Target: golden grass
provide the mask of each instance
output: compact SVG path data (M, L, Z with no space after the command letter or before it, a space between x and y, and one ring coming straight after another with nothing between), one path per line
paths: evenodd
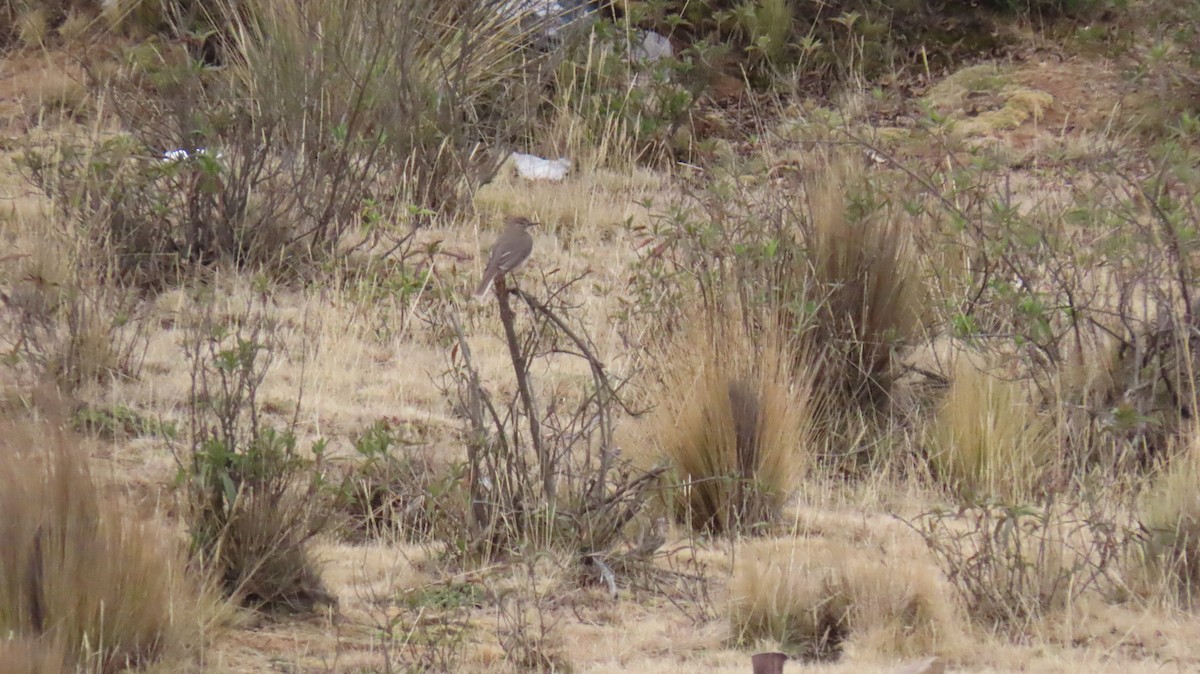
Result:
M10 637L0 641L0 674L63 674L74 669L67 666L65 652L61 644L45 638L19 637Z
M673 499L676 518L699 529L717 532L742 529L777 519L784 502L803 478L811 450L815 405L810 382L803 377L791 380L791 367L797 357L786 340L768 330L757 339L728 314L702 322L685 332L662 363L668 382L661 394L659 416L647 432L652 443L673 463L678 487Z
M1054 630L1033 631L1022 643L975 633L969 647L955 649L955 635L930 628L940 617L923 569L911 552L882 552L848 524L848 535L835 541L777 541L742 547L735 585L726 588L725 567L733 558L720 542L702 544L696 552L708 562L709 585L718 597L728 590L763 599L763 611L788 609L788 597L776 598L780 587L798 586L797 595L824 598L853 586L861 589L852 603L837 595L849 618L841 662L818 666L826 672L896 672L898 658L930 652L952 655L956 669L985 672L1036 671L1152 672L1167 666L1188 669L1200 664L1192 644L1200 638L1194 620L1146 607L1090 602L1085 626L1073 610L1054 615ZM271 419L289 417L297 389L303 384L302 445L315 436L330 437L332 453L348 452L347 439L381 416L396 416L421 428L418 440L443 456L459 452L458 420L437 389L436 378L443 369L442 327L428 321L430 304L389 295L380 300L317 281L311 290L271 289L272 309L287 328L287 355L263 385ZM614 136L591 157L576 157L581 170L562 184L537 184L507 177L483 188L475 199L481 213L465 218L440 219L417 235L423 245L436 243L463 257L434 259L438 289L450 293L473 283L472 257L491 237L478 229L507 212L531 213L551 225L539 234L537 257L525 274L594 271L575 311L595 332L609 364L639 360L637 341L625 343L613 318L639 244L625 226L647 222L662 206L638 204L675 190L668 175L640 170L631 176L590 167L625 159L624 139ZM216 671L257 672L273 666L320 671L383 670L376 634L367 615L396 609L386 600L404 588L442 581L428 546L325 543L319 555L331 563L325 579L343 606L339 619L262 624L206 649L206 666ZM550 588L575 672L675 672L684 668L731 673L748 671L748 651L729 648L730 617L703 618L702 598L669 594L670 601L622 586L619 600L592 597L564 575ZM209 297L171 290L147 302L151 309L137 319L153 326L144 378L87 384L78 394L84 400L131 404L157 417L179 422L188 387L186 368L180 363L177 324L203 304L240 303L257 292L250 275L215 276ZM830 487L797 477L787 488L804 490L807 505L823 513L838 509L846 523L887 517L886 512L916 512L941 496L897 472L846 486L841 476L829 476ZM176 469L157 442L136 438L103 447L117 467L117 488L168 485ZM487 306L468 317L467 330L484 377L502 378L511 368ZM484 606L473 613L473 638L463 671L505 665L496 636L495 606ZM45 261L0 264L0 284L5 292L27 280L26 271L41 266L49 278L68 278L53 262L67 263L36 233L22 232L21 251L39 253ZM588 149L581 122L565 111L546 146L528 150ZM53 654L31 638L0 642L0 672L9 672L19 657L36 662ZM10 200L11 190L0 208L0 229L36 210L30 200ZM846 257L866 254L851 247L875 229L845 235L831 225L828 236L845 238L829 248ZM1105 373L1076 372L1084 378L1062 383L1096 391L1106 387ZM549 390L578 387L571 373L548 371ZM1163 477L1162 491L1186 496L1187 477ZM657 327L649 320L629 332L652 333ZM495 578L504 572L489 568L473 578ZM1093 353L1081 356L1081 367L1095 365ZM901 449L910 449L911 435L896 439ZM807 157L810 146L797 143L794 152ZM1056 91L1052 114L1063 104Z
M922 314L922 298L909 223L905 219L878 213L854 214L849 211L847 193L865 186L859 172L847 158L836 158L825 167L825 177L814 186L808 198L810 220L805 236L817 314L815 337L824 350L821 376L817 379L852 400L879 400L890 388L894 376L892 361L895 348L914 335Z
M968 358L960 356L955 368L954 379L931 423L927 438L932 466L938 478L964 498L988 498L1023 499L1031 496L1042 479L1042 470L1053 457L1052 431L1039 417L1021 384L982 370Z
M954 653L961 647L964 636L956 609L936 570L919 556L883 552L875 546L835 538L801 537L742 544L730 587L729 613L734 639L750 645L765 638L814 658L833 658L846 647L873 655L906 657Z
M1200 441L1193 430L1193 437L1179 454L1173 458L1142 498L1140 522L1148 531L1145 561L1152 573L1163 586L1171 589L1185 605L1193 605L1200 596Z
M195 642L204 617L197 587L186 578L178 546L155 525L130 520L115 501L101 494L80 449L66 435L49 428L6 423L0 430L0 450L7 456L0 470L0 541L0 632L27 638L42 637L62 644L73 660L95 672L116 672L126 667L180 656L187 645ZM49 656L34 648L30 662L43 662Z

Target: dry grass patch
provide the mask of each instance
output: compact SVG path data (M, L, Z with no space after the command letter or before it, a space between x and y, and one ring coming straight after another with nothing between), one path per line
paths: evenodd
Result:
M663 365L672 368L662 395L660 412L649 433L652 443L673 463L678 484L672 503L677 520L712 533L741 530L775 520L789 495L803 475L809 457L815 404L809 379L790 380L790 367L795 359L786 341L776 336L754 339L737 320L718 318L683 333Z
M1053 434L1039 418L1020 383L1006 380L980 369L968 359L960 357L955 369L955 378L932 422L927 438L933 468L940 479L964 498L1003 497L1020 499L1030 496L1041 481L1043 470L1051 456Z
M744 544L730 585L730 619L735 639L746 645L765 639L774 641L806 658L835 658L845 647L868 653L913 656L945 653L958 647L962 634L949 590L940 583L936 569L908 555L882 552L879 547L859 545L843 540L804 537Z
M825 350L820 380L826 380L840 394L854 401L879 400L889 391L894 377L893 358L897 346L913 336L919 325L923 304L909 221L878 210L874 195L861 193L849 200L846 195L861 187L869 191L869 184L861 183L849 160L836 160L827 165L825 177L812 190L808 198L808 223L803 234L814 297L809 299L817 306L815 337Z
M1145 561L1154 576L1186 605L1193 605L1200 590L1200 474L1200 445L1194 439L1165 469L1143 497L1141 507L1141 522L1147 533Z
M0 632L23 639L43 639L63 645L73 661L93 672L112 672L180 655L202 626L197 589L185 578L183 560L171 538L151 524L131 521L116 503L102 495L80 450L68 437L45 427L23 427L9 423L0 428L0 448L6 456L0 471L0 541ZM54 655L48 647L8 643L6 650L22 653L31 666L50 662Z

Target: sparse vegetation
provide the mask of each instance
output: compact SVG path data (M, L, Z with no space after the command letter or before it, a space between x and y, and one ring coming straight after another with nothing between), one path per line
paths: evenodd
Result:
M1109 591L1110 572L1129 536L1102 509L1090 504L1059 505L1052 502L1042 506L1017 505L991 501L953 511L938 509L917 517L915 527L975 618L1020 632L1029 628L1036 620L1091 593Z
M320 671L744 671L752 649L776 649L834 672L899 669L894 660L945 657L956 669L1121 672L1198 669L1196 451L1198 287L1200 47L1194 3L1159 0L737 0L587 2L558 17L547 3L313 0L20 0L0 4L0 349L0 511L0 670L103 673L148 668ZM533 258L483 302L466 301L494 228L510 214L535 219ZM300 621L261 615L214 636L195 589L212 585L246 616L282 608L308 612ZM568 160L564 180L529 179L512 152Z
M202 567L219 577L225 592L252 606L302 610L312 608L317 602L331 602L309 548L309 541L324 529L329 517L320 487L324 440L313 443L311 459L301 453L294 427L279 429L263 421L258 391L279 345L266 318L252 309L235 318L232 330L217 322L211 314L198 320L182 347L192 363L190 405L190 446L180 457L179 480L185 484L192 548Z

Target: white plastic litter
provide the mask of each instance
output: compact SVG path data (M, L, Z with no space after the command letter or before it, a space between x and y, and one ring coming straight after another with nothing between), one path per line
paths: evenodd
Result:
M638 30L631 36L632 42L630 49L630 56L633 60L649 64L673 55L673 48L667 37L652 31Z
M564 158L549 160L532 155L513 152L511 157L517 169L518 175L525 179L532 180L562 181L571 168L571 160Z
M218 160L223 156L221 152L212 153L206 148L199 148L193 152L183 149L177 149L165 151L162 156L162 161L167 162L179 162L190 158L195 155L211 155Z
M594 14L596 9L588 0L503 0L495 5L496 11L506 17L528 18L533 20L540 33L547 39L553 40L559 37L559 33L565 28Z

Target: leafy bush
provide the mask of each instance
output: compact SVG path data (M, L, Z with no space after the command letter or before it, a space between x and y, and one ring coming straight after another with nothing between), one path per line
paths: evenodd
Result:
M218 576L226 592L253 606L308 609L318 602L332 601L325 589L307 545L327 524L319 465L323 452L323 440L312 445L313 460L301 454L293 428L280 430L264 422L256 395L278 344L264 325L266 318L247 309L231 331L217 325L211 315L192 326L183 348L193 367L190 406L191 446L181 466L180 479L186 483L190 509L187 516L193 551L204 566Z
M0 428L0 449L6 457L0 468L0 576L0 631L18 643L0 641L0 651L11 651L15 658L23 652L30 665L52 663L61 653L90 671L113 672L179 655L180 649L192 640L202 618L197 590L184 576L184 561L172 538L151 524L131 520L112 499L104 496L92 476L84 454L69 437L42 427L22 427L9 423Z

